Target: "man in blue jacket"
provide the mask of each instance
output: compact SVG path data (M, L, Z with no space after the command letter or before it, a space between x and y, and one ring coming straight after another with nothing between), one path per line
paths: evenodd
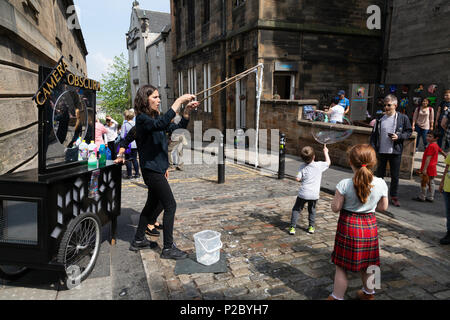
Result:
M398 194L398 187L401 162L401 158L403 150L403 142L411 137L412 131L411 124L407 116L396 111L398 104L397 97L391 94L384 98L385 114L381 119L376 121L370 139L370 143L378 155L378 164L377 177L384 178L387 164L389 161L391 178L390 193L391 203L395 206L399 207Z

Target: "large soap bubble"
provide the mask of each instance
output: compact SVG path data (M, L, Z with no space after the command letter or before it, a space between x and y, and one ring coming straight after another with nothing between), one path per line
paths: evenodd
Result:
M342 123L330 123L329 116L321 112L316 112L312 118L313 122L311 124L311 132L313 136L316 141L322 144L331 144L340 142L345 140L353 134L352 123L348 118L344 117Z

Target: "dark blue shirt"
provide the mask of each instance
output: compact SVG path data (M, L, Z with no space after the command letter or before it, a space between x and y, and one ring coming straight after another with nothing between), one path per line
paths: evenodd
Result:
M146 114L139 114L136 118L136 125L130 131L125 139L121 141L121 147L126 148L130 141L136 140L137 147L139 155L140 167L160 173L165 173L169 166L168 159L168 141L166 133L171 133L175 130L181 128L186 129L189 122L183 116L179 124L170 123L171 121L177 114L171 109L162 116L157 116L153 118Z

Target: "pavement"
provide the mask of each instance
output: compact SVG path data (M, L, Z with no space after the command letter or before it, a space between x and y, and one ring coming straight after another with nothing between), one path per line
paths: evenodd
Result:
M417 196L420 191L420 178L414 175L412 180L400 179L399 188L399 199L402 207L396 207L390 204L387 210L383 213L391 217L411 224L419 228L430 237L437 241L445 235L446 231L446 221L444 200L441 194L436 190L434 203L413 201L412 198ZM337 166L332 164L328 170L324 172L322 179L321 186L322 191L329 193L334 195L336 186L342 179L353 178L353 172L349 169ZM272 154L270 151L260 150L258 161L258 166L263 172L272 173L278 173L278 151ZM256 159L255 152L247 150L237 150L230 146L226 150L226 155L229 160L234 159L236 163L246 164L253 167ZM289 179L295 179L299 166L304 163L300 157L291 155L286 155L285 164L285 176ZM435 181L437 190L443 174L445 167L444 157L440 154L437 169L438 175ZM421 144L419 151L415 153L414 160L414 170L420 169L423 153L423 147ZM203 152L210 153L217 153L217 145L203 143ZM385 180L390 186L390 178L386 176ZM200 151L202 149L197 147L196 150ZM322 162L325 159L317 159Z
M338 216L330 210L331 194L323 192L317 205L316 234L307 234L307 215L304 211L299 219L296 236L289 235L287 231L299 184L291 179L278 180L273 172L253 169L247 165L233 163L230 158L226 165L226 183L217 185L217 165L193 164L185 166L185 171L172 171L169 179L177 204L174 238L178 247L191 253L195 252L193 234L206 229L220 231L223 244L222 253L226 257L228 268L226 273L202 273L175 275L176 261L159 259L160 249L148 249L135 253L127 250L137 227L139 215L146 201L147 191L142 179L124 180L122 192L122 212L118 224L118 237L116 246L111 247L106 240L102 242L101 252L93 273L77 288L67 291L58 282L56 275L50 272L32 270L20 280L13 282L0 280L0 299L65 300L81 299L90 300L216 300L283 299L306 300L325 299L332 290L335 267L331 261ZM376 298L382 300L450 300L450 246L441 246L431 234L419 226L384 214L377 214L379 230L381 262L381 289L377 291ZM353 299L357 290L361 288L361 282L357 274L350 273L346 299ZM162 236L153 239L162 247ZM104 230L103 239L108 239L108 230Z

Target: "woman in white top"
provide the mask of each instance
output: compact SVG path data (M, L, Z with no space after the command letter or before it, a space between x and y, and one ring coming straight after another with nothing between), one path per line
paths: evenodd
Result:
M329 111L325 112L323 111L319 111L328 115L329 119L329 122L334 124L339 123L343 123L343 119L345 114L345 110L342 106L338 104L339 100L338 98L334 98L333 101L330 106Z
M332 261L336 266L336 270L333 293L329 296L328 300L343 300L348 285L347 272L360 272L364 288L358 292L358 298L365 300L374 300L374 289L368 282L370 274L366 273L369 266L380 266L377 224L375 216L375 210L384 211L388 206L388 188L383 179L374 177L372 170L377 164L376 151L369 145L355 145L349 152L348 156L354 175L353 179L344 179L337 184L335 196L331 205L333 212L340 212L339 220L336 234L334 250L332 254Z
M107 134L108 148L110 149L111 153L111 159L114 160L116 159L116 151L117 145L116 147L115 141L118 135L117 130L118 126L118 122L117 122L110 116L106 116L106 126L105 126L108 131Z

